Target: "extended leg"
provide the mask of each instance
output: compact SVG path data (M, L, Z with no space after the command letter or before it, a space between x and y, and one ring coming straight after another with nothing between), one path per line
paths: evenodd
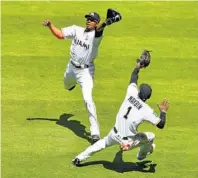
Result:
M100 151L106 147L105 142L105 141L106 140L102 139L100 140L87 148L86 150L82 152L78 155L76 157L80 162L85 160L91 156L95 153L99 151Z
M98 140L100 136L99 125L96 113L95 103L93 101L92 94L93 84L93 80L91 75L90 74L88 68L86 71L85 69L82 71L78 71L80 72L76 75L77 77L77 79L82 89L83 98L85 102L86 107L88 112L89 117L90 127L91 135L92 137L96 136L98 137L97 141Z
M105 148L113 145L118 143L116 139L115 139L112 130L107 136L100 140L95 143L87 148L86 150L82 152L78 155L72 160L73 164L77 166L81 163L80 162L85 160L91 156L95 153L100 151Z

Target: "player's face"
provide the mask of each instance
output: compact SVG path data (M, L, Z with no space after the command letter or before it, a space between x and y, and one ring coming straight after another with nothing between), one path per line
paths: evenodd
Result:
M87 18L86 25L86 26L88 29L92 29L96 28L97 24L97 22L96 22L92 19Z

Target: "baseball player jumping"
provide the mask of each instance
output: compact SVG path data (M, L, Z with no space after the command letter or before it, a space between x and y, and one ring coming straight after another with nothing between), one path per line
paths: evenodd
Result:
M90 130L93 144L100 139L100 134L98 120L97 118L95 105L92 98L92 93L94 73L94 60L97 56L99 46L103 36L103 31L105 27L121 20L121 16L120 13L112 9L108 9L106 19L104 22L100 23L100 18L99 14L95 12L85 15L86 21L86 28L74 25L73 26L65 27L61 29L56 28L49 20L44 20L43 25L48 27L51 31L53 35L60 39L72 39L70 50L70 59L68 64L65 70L64 77L64 85L66 89L71 91L75 87L78 82L81 87L84 101L88 112L90 124Z
M148 66L150 62L150 55L149 51L145 50L140 57L137 61L137 64L135 68L132 73L130 81L125 98L121 106L117 115L115 126L111 130L108 135L94 144L90 146L84 151L82 152L73 159L72 162L75 166L79 166L81 161L83 161L90 157L93 154L105 148L116 144L120 144L121 150L125 151L133 149L137 147L140 147L137 157L138 160L141 160L145 158L154 151L155 146L154 142L155 134L151 132L138 132L137 129L140 124L144 121L147 121L155 125L160 129L164 128L166 121L166 112L168 109L168 102L165 98L159 106L160 114L159 118L151 108L151 107L144 102L151 97L152 91L151 87L147 84L141 84L137 89L138 74L141 68L144 68Z

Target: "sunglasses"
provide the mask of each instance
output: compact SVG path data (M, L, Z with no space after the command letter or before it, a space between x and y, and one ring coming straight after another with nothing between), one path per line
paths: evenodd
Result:
M91 18L87 18L87 21L96 22L97 22L95 19Z

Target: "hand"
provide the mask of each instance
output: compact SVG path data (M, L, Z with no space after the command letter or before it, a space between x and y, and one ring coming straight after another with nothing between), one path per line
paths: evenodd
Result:
M121 146L120 146L123 151L128 151L130 148L130 144L121 144Z
M114 23L113 18L107 18L105 22L107 26L108 25L112 25L110 24Z
M138 68L144 68L144 64L141 64L138 60L136 66Z
M98 24L97 23L96 30L97 31L102 31L106 25L106 20L105 22Z
M169 104L167 99L165 99L167 98L163 99L162 103L159 105L160 104L157 105L160 111L162 111L166 112L168 110Z
M44 26L48 26L48 28L51 24L52 23L48 20L44 20L43 24Z

